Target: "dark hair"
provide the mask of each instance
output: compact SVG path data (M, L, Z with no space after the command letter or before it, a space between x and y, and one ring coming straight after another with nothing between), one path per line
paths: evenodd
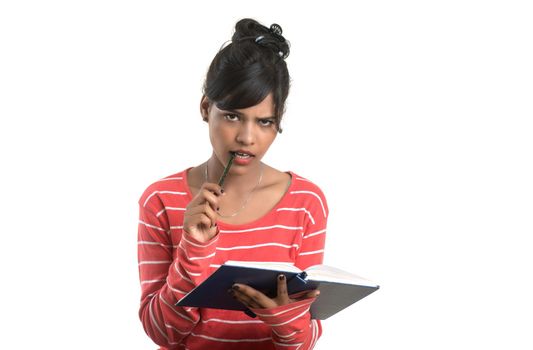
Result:
M204 95L220 109L236 109L247 108L258 104L271 92L273 96L277 131L281 132L280 124L285 108L285 102L289 92L290 78L285 60L289 54L289 44L282 35L281 26L273 24L269 29L254 20L246 18L238 21L230 44L222 48L216 55L210 65L203 88Z

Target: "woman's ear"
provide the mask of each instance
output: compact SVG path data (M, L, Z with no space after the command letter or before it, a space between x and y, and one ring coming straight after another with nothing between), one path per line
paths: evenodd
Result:
M211 104L207 96L203 95L201 101L200 106L200 110L202 117L203 121L207 122L210 108L210 104Z

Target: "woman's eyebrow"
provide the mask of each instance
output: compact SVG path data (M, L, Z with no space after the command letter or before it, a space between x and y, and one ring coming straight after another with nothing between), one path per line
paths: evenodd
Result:
M244 114L236 110L228 109L222 110L223 113L227 113L234 114L240 116L245 116ZM258 117L256 118L262 120L271 119L275 119L275 116L266 116L264 117Z

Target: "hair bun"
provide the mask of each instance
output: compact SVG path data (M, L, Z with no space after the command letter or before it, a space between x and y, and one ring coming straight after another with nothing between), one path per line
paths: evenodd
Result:
M254 20L249 18L245 18L238 21L235 26L235 32L233 35L232 40L234 42L250 38L254 38L260 35L268 34L269 30L264 26Z
M282 35L282 29L279 24L273 23L269 28L252 19L246 18L238 21L235 27L235 32L232 38L232 42L236 43L248 40L251 42L267 48L271 49L275 55L284 59L288 57L290 52L290 47L288 42Z

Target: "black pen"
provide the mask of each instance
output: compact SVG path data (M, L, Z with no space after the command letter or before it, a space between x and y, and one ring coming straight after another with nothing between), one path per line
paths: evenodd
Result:
M225 180L225 178L232 164L235 157L235 153L234 152L230 152L231 156L227 164L224 169L223 173L218 182L218 185L222 187L223 184Z

